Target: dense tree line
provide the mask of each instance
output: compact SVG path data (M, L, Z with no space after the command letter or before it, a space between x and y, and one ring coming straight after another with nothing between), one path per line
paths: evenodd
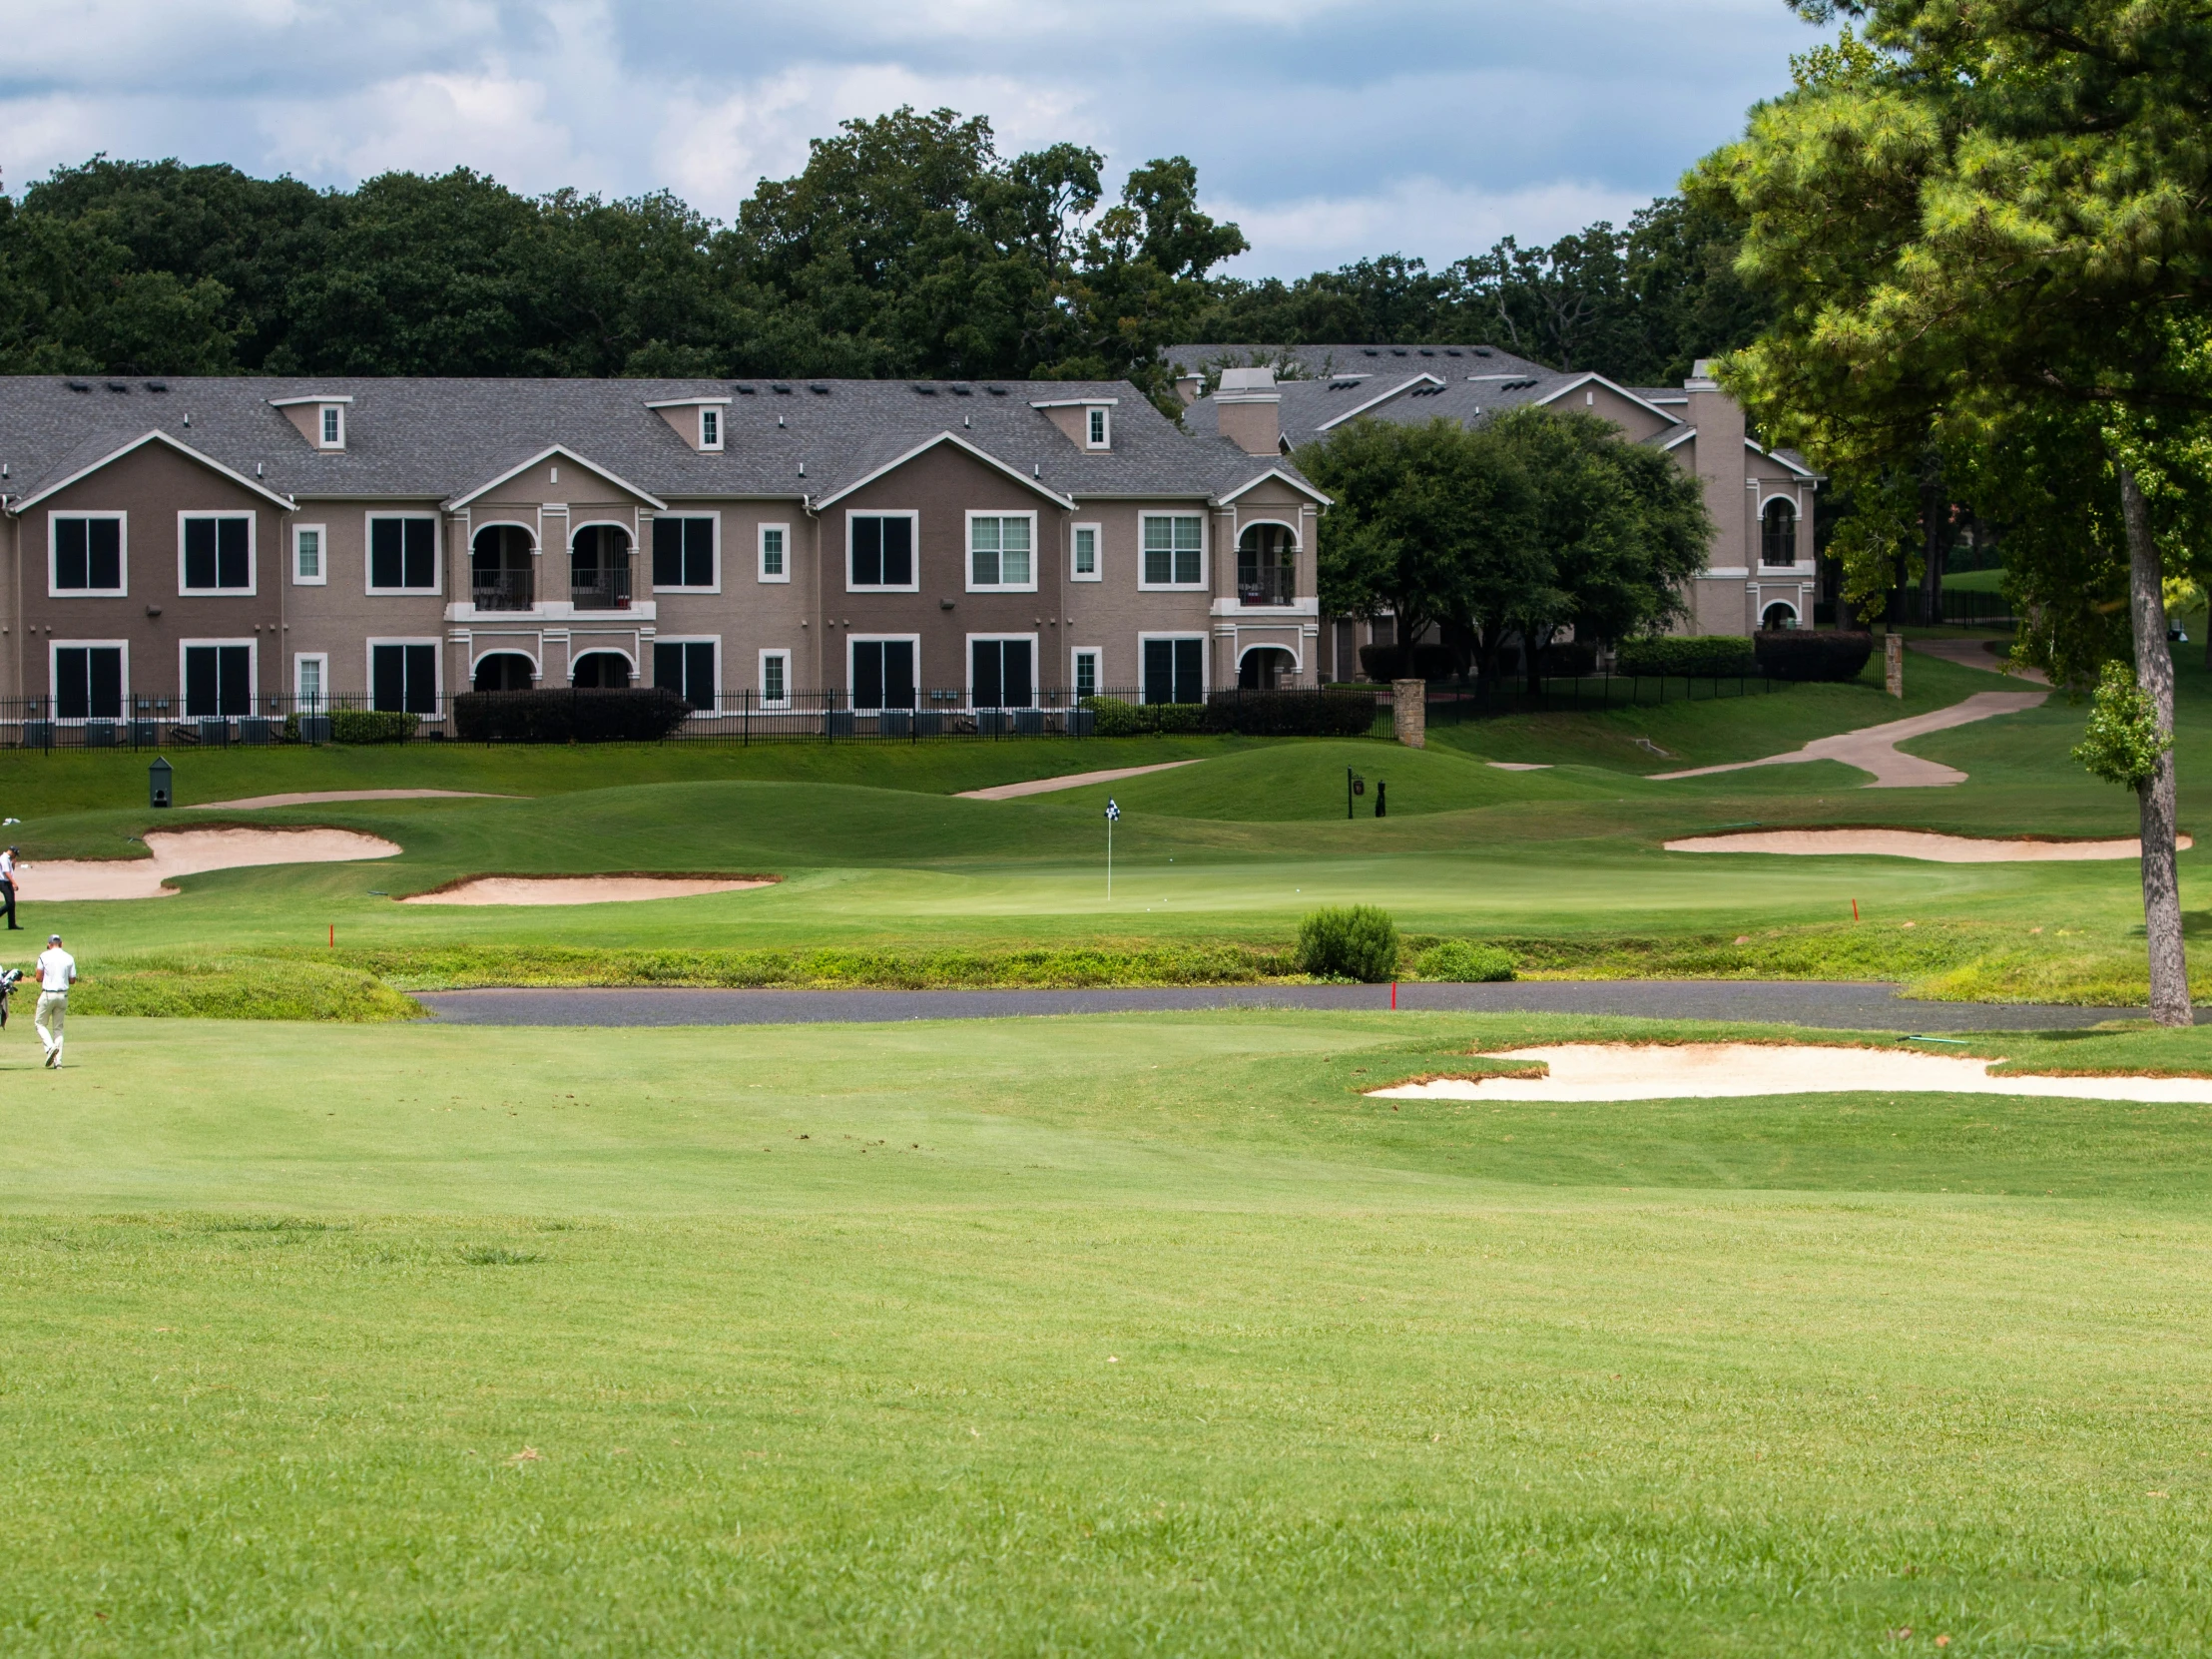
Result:
M1098 152L1066 143L1005 159L985 119L902 109L816 142L799 176L761 183L730 226L709 221L667 192L614 202L568 190L529 199L473 172L380 175L347 192L251 177L232 167L93 159L0 200L0 370L523 375L722 374L1133 377L1164 392L1155 356L1164 343L1200 338L1236 343L1486 341L1564 367L1597 367L1635 382L1679 378L1692 358L1750 338L1761 313L1730 274L1734 237L1714 216L1662 201L1619 233L1603 223L1539 251L1504 242L1439 274L1394 255L1290 282L1224 279L1217 268L1247 247L1243 234L1200 209L1196 169L1182 157L1147 162L1109 203Z

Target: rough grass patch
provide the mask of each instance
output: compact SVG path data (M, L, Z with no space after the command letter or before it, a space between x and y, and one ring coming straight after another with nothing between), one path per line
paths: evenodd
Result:
M1509 981L1515 977L1514 960L1510 953L1497 947L1464 940L1449 940L1420 952L1414 962L1414 971L1422 980L1469 983Z

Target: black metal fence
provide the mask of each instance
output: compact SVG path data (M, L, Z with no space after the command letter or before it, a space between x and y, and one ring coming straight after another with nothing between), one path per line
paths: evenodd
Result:
M1603 675L1546 678L1533 688L1523 679L1433 683L1426 690L1426 722L1442 725L1515 714L1607 710L1685 702L1703 702L1763 695L1787 689L1793 683L1760 676L1715 677Z

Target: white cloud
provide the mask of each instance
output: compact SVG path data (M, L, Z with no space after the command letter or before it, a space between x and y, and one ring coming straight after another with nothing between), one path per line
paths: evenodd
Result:
M1545 244L1602 218L1621 226L1650 196L1580 181L1564 181L1507 192L1489 192L1416 176L1364 196L1315 198L1264 205L1215 204L1219 216L1237 221L1255 250L1227 268L1237 276L1287 276L1336 267L1366 257L1394 253L1422 258L1435 270L1463 256L1485 251L1498 239L1511 234L1524 246Z

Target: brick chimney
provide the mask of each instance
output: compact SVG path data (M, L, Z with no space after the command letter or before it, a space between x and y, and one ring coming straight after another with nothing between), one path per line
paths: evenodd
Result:
M1272 367L1224 368L1215 397L1220 432L1250 455L1275 457L1281 454L1280 397Z

